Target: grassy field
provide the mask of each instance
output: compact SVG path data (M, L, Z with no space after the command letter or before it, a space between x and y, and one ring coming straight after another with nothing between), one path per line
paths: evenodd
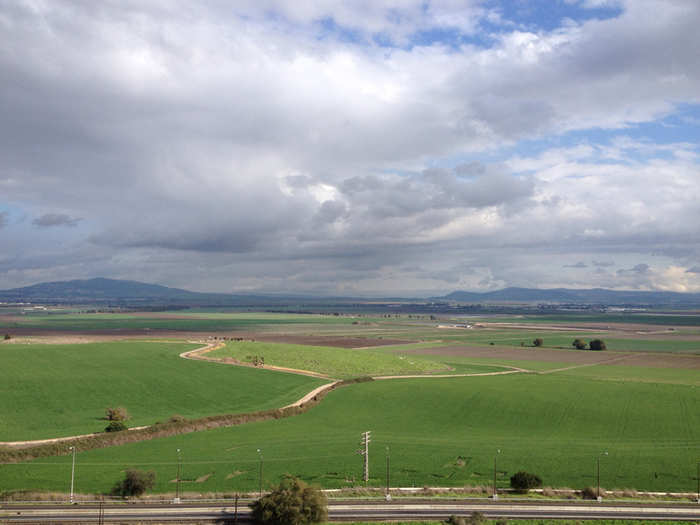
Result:
M601 458L601 482L604 487L668 491L694 491L697 459L700 452L700 396L693 386L627 381L601 381L576 376L520 374L504 376L439 379L402 379L357 384L334 391L317 407L302 415L282 420L260 422L80 453L76 473L77 491L107 491L128 466L157 472L157 492L173 492L176 467L176 449L182 449L184 463L183 490L201 492L257 489L259 462L258 448L263 452L265 487L277 482L287 472L329 488L361 485L362 457L356 454L361 431L372 430L370 485L383 485L386 447L390 447L392 486L436 486L489 485L492 479L494 457L499 449L497 474L499 486L507 486L510 474L522 469L539 474L548 486L581 488L595 483L595 461L605 450L609 454ZM13 488L65 490L70 472L70 457L60 457L19 464L0 465L0 490Z
M442 362L422 356L404 355L373 349L348 349L262 342L240 341L227 343L225 347L207 354L213 357L230 357L242 362L251 363L256 358L264 357L265 365L271 365L317 372L336 378L347 378L363 376L421 374L431 372L451 373L455 371ZM477 373L504 370L494 366L474 364L470 366L460 365L458 373Z
M129 332L139 330L206 331L240 330L260 327L262 325L295 324L352 324L352 318L317 315L229 313L208 313L181 314L159 313L138 315L115 313L106 313L84 314L72 313L74 314L33 314L9 319L0 317L0 331L11 331L15 328L77 332L104 331L104 330Z
M182 359L178 357L180 353L200 345L181 343L131 342L49 345L4 344L0 348L0 440L7 441L56 437L100 431L105 428L104 411L107 406L125 406L131 415L130 426L150 424L177 414L188 418L227 413L237 413L284 406L297 399L324 381L307 377Z

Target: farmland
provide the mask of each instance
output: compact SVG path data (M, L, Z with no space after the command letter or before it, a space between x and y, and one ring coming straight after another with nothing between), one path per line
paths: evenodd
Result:
M522 374L510 376L390 380L352 385L330 393L319 406L302 415L281 420L262 422L79 453L81 487L107 491L124 467L151 469L157 472L157 491L173 491L176 448L184 452L188 490L213 491L251 490L257 485L258 449L264 454L266 481L272 483L288 472L331 488L359 484L362 458L355 453L361 431L372 430L371 485L383 484L385 449L390 446L393 486L488 484L492 476L494 454L501 450L498 460L501 485L506 486L508 476L521 469L539 473L547 485L581 487L593 484L596 457L607 450L603 465L603 485L612 488L632 487L645 490L685 490L693 487L700 423L700 405L695 388L689 386L588 380L576 377ZM61 457L3 466L3 489L18 485L55 490L64 488L69 457Z
M230 342L225 347L209 353L212 357L229 357L247 363L256 358L264 357L265 364L317 372L331 377L344 378L373 375L403 375L429 373L442 373L453 372L454 368L440 362L418 355L399 355L396 350L390 353L377 350L359 349L350 351L338 348L254 342ZM469 367L460 369L460 373L474 373L498 371L503 368L476 364Z
M538 473L549 486L581 488L593 484L595 460L604 452L600 474L604 487L646 490L692 490L700 444L700 337L682 325L670 330L639 324L601 328L567 326L561 331L548 322L511 325L483 319L475 329L445 328L423 316L370 317L221 312L196 312L185 314L69 314L58 323L29 316L23 330L0 350L3 375L0 439L11 440L57 437L102 430L105 406L126 406L132 416L129 425L148 425L176 414L189 418L228 413L239 413L285 406L327 380L252 367L182 359L179 354L202 345L175 339L198 329L201 340L229 340L205 357L250 365L253 356L263 356L266 365L311 371L335 378L386 375L474 374L519 369L510 375L379 380L340 387L302 415L79 452L76 487L83 492L107 492L127 466L156 471L156 492L173 492L178 448L183 452L183 490L193 492L226 492L257 489L261 449L266 487L288 472L329 488L361 485L361 457L355 453L361 431L373 431L370 485L382 486L387 449L391 457L391 486L459 486L492 484L494 455L498 454L497 482L504 488L511 474L522 469ZM70 457L60 456L0 465L0 490L65 490ZM570 342L575 338L604 337L608 351L573 350ZM545 340L541 348L530 346L535 336ZM33 334L30 324L43 324Z
M0 358L3 379L0 383L0 398L4 399L0 407L0 440L7 441L58 437L100 431L107 425L103 418L106 407L125 406L131 415L130 426L146 425L177 415L191 417L274 408L293 402L324 381L302 376L185 360L178 357L180 353L202 345L172 342L165 343L129 341L102 343L59 345L5 345L1 347Z

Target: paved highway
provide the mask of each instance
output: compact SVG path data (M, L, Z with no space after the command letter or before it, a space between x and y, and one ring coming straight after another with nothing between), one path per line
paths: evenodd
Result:
M429 520L442 520L453 514L464 515L477 511L488 517L554 519L639 519L700 521L700 504L666 505L603 503L523 503L459 501L455 500L409 501L402 500L389 503L373 501L357 501L331 502L329 506L329 519L334 521ZM140 504L110 504L103 507L103 522L107 523L136 521L179 522L233 521L236 516L241 523L248 522L249 510L245 504L240 504L237 514L232 502L222 503L190 503L177 505L163 504L152 505ZM100 521L100 507L96 505L8 505L0 506L0 523L94 523Z

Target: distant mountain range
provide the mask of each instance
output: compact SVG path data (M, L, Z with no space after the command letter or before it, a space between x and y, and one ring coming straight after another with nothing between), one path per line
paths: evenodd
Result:
M550 289L535 289L511 287L500 290L480 293L474 292L455 291L438 299L463 303L525 303L590 304L615 305L631 304L638 305L700 305L700 293L682 293L658 291L621 291L602 289L568 289L564 288Z
M207 305L236 305L242 302L256 302L263 298L259 296L251 296L216 293L202 293L164 286L133 281L102 278L95 279L63 281L42 283L30 286L0 291L0 302L15 302L79 304L123 304L136 305L140 304Z
M0 291L0 302L19 302L69 304L99 304L209 306L287 306L295 304L303 305L360 304L367 300L352 298L307 297L288 295L257 295L213 293L202 293L133 281L96 278L92 279L42 283L30 286ZM664 292L620 291L601 289L576 290L563 288L549 289L510 288L484 293L456 291L445 296L422 299L399 299L393 298L373 299L372 303L382 302L389 303L399 302L406 303L446 302L469 304L547 303L561 304L616 305L655 305L700 306L700 294Z

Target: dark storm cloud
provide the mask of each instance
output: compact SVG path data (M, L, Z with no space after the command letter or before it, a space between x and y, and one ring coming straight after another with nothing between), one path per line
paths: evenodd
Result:
M75 218L65 214L48 213L37 218L32 221L33 225L43 228L59 226L75 227L83 218Z

